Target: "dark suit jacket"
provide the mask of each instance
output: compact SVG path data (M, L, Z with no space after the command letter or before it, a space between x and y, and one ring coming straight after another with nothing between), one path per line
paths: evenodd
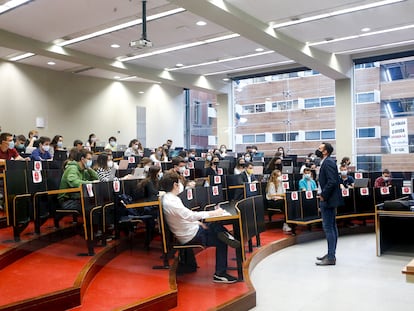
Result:
M242 180L243 183L247 183L248 181L248 177L246 171L245 171L241 173L240 176ZM251 182L256 181L257 181L257 179L255 175L253 173L251 176Z
M343 201L340 189L338 171L337 167L334 161L331 157L327 157L322 163L319 173L319 183L322 191L320 195L323 197L329 207L335 208L339 206L343 205Z

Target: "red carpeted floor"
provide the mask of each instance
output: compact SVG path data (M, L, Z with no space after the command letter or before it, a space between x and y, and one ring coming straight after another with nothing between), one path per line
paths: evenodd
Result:
M152 241L151 251L144 251L142 237L137 237L132 240L134 246L124 251L114 249L115 257L102 268L89 285L82 300L82 305L70 310L110 310L124 307L129 304L158 295L170 289L168 270L153 270L152 265L161 265L161 245L159 240ZM0 271L0 306L6 304L67 288L73 286L75 281L79 274L92 257L78 257L78 253L85 252L86 248L84 239L78 235L53 243L14 262ZM177 276L178 296L178 306L173 310L207 310L244 294L248 289L244 281L233 284L217 284L212 281L215 262L215 248L209 248L197 254L197 261L200 268L194 273ZM280 229L272 229L261 234L262 246L285 236ZM230 249L229 260L229 266L236 266L234 250ZM10 229L0 229L0 241L5 241ZM237 275L237 270L229 270L229 274ZM98 253L104 248L100 247L94 250ZM4 248L5 244L0 242Z

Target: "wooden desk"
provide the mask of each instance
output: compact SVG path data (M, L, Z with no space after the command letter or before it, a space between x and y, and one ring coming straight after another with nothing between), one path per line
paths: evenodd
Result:
M408 211L399 211L379 210L377 209L375 213L376 239L376 244L377 256L381 256L385 251L390 250L395 252L410 253L414 253L414 212Z
M241 247L236 249L236 256L238 276L238 280L241 281L243 280L243 269L242 265L245 258L244 247L243 234L242 229L243 227L241 221L240 211L235 207L228 205L222 206L222 208L227 211L230 215L211 217L204 219L204 222L208 223L215 222L220 222L224 224L231 224L233 227L233 233L235 238L240 241Z

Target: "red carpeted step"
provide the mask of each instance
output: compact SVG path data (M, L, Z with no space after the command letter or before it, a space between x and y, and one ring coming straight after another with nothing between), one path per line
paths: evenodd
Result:
M59 242L51 244L24 257L9 265L0 271L0 276L1 280L0 285L0 306L11 303L68 288L73 286L75 281L83 267L87 264L91 257L81 257L76 255L86 251L85 239L77 235ZM98 252L99 248L94 251Z
M170 291L169 280L169 270L153 270L152 266L161 264L161 245L155 245L153 240L151 251L147 251L142 248L142 241L136 241L140 245L135 245L133 249L127 249L114 258L101 269L90 284L82 300L82 305L69 310L73 311L84 310L91 311L110 310L131 304L135 304Z

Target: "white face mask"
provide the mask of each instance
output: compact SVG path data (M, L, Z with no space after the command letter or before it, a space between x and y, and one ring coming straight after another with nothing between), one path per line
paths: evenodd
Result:
M110 168L114 167L113 166L113 162L114 161L111 160L107 161L107 166Z
M180 174L183 174L185 172L186 168L185 166L180 166L179 169Z
M149 170L150 166L146 165L145 167L144 165L144 170L145 172L149 172Z
M43 146L42 147L45 152L48 152L50 149L50 145L45 145Z
M342 171L340 172L342 176L346 176L347 175L347 171Z
M280 176L278 176L277 179L279 182L282 181L282 177Z
M304 174L305 179L310 179L311 178L311 174Z
M113 147L117 146L116 145L116 142L114 141L110 141L110 145Z

